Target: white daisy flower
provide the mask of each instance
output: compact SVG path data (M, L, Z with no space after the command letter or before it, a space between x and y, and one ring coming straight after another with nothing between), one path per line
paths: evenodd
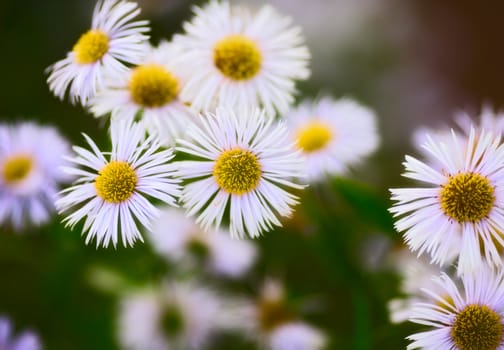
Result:
M50 74L47 81L52 92L62 100L68 90L72 103L79 102L85 105L90 97L94 96L103 86L104 76L116 76L128 69L126 64L137 64L141 62L144 55L145 45L148 39L144 33L149 31L148 21L131 21L141 12L136 3L122 0L101 0L96 4L93 14L91 29L81 36L65 59L58 61L47 69Z
M133 350L202 349L210 342L213 335L227 324L225 303L218 294L208 288L204 288L194 283L184 282L167 282L159 288L129 294L122 299L120 305L118 334L120 342L125 349Z
M54 211L54 200L62 183L69 181L69 177L58 169L64 162L62 156L70 154L70 145L53 127L40 126L30 122L13 125L0 124L0 224L9 223L18 231L31 224L39 225L47 222Z
M297 322L287 323L276 328L270 336L270 346L272 350L317 350L324 349L327 344L327 336L319 330L303 322Z
M504 133L504 113L500 112L494 112L490 105L485 105L482 110L478 118L479 119L476 125L476 129L483 129L494 133L495 134L500 134ZM471 126L475 124L474 120L465 112L460 112L455 116L455 120L457 124L461 129L467 133L470 130Z
M504 349L504 276L503 271L497 272L484 268L477 274L464 275L462 279L463 288L458 289L456 283L445 274L443 274L434 280L442 290L442 294L427 289L423 291L436 302L416 304L410 321L434 328L429 330L410 335L407 339L412 340L406 349L415 349L420 348L428 350L447 349L485 349L500 350Z
M308 62L310 55L304 43L300 28L291 25L291 19L280 15L270 6L263 6L254 16L245 8L232 6L227 2L212 1L203 8L194 7L195 16L191 21L184 24L186 34L177 36L173 40L183 48L184 52L180 57L187 81L181 92L181 96L192 103L195 110L212 111L215 105L225 105L249 108L261 106L270 114L274 113L275 109L282 113L286 112L292 103L295 90L294 79L306 79L309 75Z
M257 250L254 244L249 241L232 239L227 232L220 230L208 232L203 232L193 219L186 216L182 210L167 208L162 210L161 217L153 224L153 231L148 233L155 250L170 261L179 263L179 266L188 266L192 267L200 260L212 273L223 276L237 278L246 273L254 262L257 256Z
M258 344L260 349L285 350L295 350L299 349L316 350L325 348L327 344L328 340L325 334L316 328L299 319L296 313L288 303L283 285L279 281L272 279L268 279L263 285L257 300L242 300L241 303L236 303L229 305L228 309L234 314L233 317L242 321L234 325L235 330L240 331L248 338L255 340Z
M229 206L229 221L231 237L243 237L247 232L250 237L257 237L264 231L270 230L273 225L281 226L278 216L284 217L292 214L292 206L297 203L297 197L283 188L301 189L305 187L290 180L302 176L303 159L288 138L287 130L283 124L277 123L258 110L250 111L242 111L238 117L232 110L219 108L216 114L207 114L202 120L202 127L193 124L186 135L194 141L180 140L178 150L199 158L203 160L178 162L178 176L185 180L191 180L183 189L181 200L190 215L198 214L197 222L205 229L220 225L227 207Z
M30 331L25 331L18 335L14 336L13 333L13 327L11 322L8 318L4 317L0 317L0 349L5 350L38 350L42 349L42 347L38 337L34 332Z
M151 48L149 53L139 66L127 71L119 77L105 81L106 88L98 92L97 96L89 102L90 110L98 117L111 113L113 117L134 119L136 115L140 113L149 133L158 134L163 142L168 145L175 143L175 139L184 135L188 123L195 120L195 114L179 99L179 92L182 87L183 83L174 66L174 62L180 54L175 45L164 41L156 48Z
M394 253L391 262L396 269L401 279L400 290L404 296L390 300L388 305L390 319L392 323L399 323L407 321L412 314L413 306L420 302L436 302L433 298L422 292L422 289L428 289L442 295L442 291L438 284L433 281L432 277L437 276L442 272L440 267L430 263L426 256L418 257L407 248L403 248L398 252Z
M173 157L172 149L160 150L160 141L154 136L145 137L145 128L138 123L119 121L111 124L111 131L112 152L101 152L93 141L85 133L84 136L93 152L80 147L73 148L78 156L68 159L76 166L63 168L68 173L78 177L75 185L62 191L63 196L55 203L60 213L72 211L63 221L71 228L85 217L83 232L87 232L86 244L96 237L96 244L106 247L111 242L116 246L119 234L124 246L132 245L137 239L143 241L136 222L150 230L152 222L159 214L159 210L148 199L152 198L175 206L175 198L179 193L178 180L173 179L173 166L168 163Z
M404 233L405 240L409 247L420 254L427 252L432 256L432 261L441 265L446 263L452 249L458 249L458 274L470 273L478 270L483 262L491 265L502 266L502 259L500 255L504 242L501 233L504 229L504 147L500 143L500 137L495 137L490 133L485 131L477 132L472 128L467 139L458 137L454 132L450 143L440 143L430 139L425 145L425 149L443 166L440 171L410 156L406 156L404 176L427 183L429 187L419 188L391 189L392 199L397 202L389 210L398 218L394 228Z
M327 176L342 174L346 172L349 166L357 163L364 157L375 151L379 143L379 137L377 132L376 117L373 111L349 99L335 100L327 97L317 101L306 101L286 114L285 118L292 137L302 151L306 159L306 168L310 182L320 181Z

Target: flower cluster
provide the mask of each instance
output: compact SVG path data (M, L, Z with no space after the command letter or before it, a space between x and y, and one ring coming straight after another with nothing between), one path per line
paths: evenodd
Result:
M391 302L393 319L401 321L406 313L412 322L434 327L434 329L409 336L413 341L408 348L441 349L504 349L504 292L503 267L504 193L504 145L500 140L504 115L493 114L487 107L483 112L480 123L475 125L466 114L457 117L459 130L439 131L423 137L422 151L425 162L406 155L404 176L425 183L426 187L391 189L392 199L396 202L390 210L397 218L395 226L398 231L403 232L405 241L410 249L418 254L429 253L431 264L439 265L434 268L423 268L423 271L444 270L440 276L428 282L417 272L406 277L405 281L415 281L416 285L411 288L402 288L410 300ZM451 268L450 264L455 264L456 276L448 272ZM427 263L411 262L404 265L411 267ZM426 295L418 295L421 286Z
M62 100L67 94L72 102L79 103L96 117L109 119L112 151L100 151L97 145L85 134L90 150L74 146L76 156L67 158L73 164L64 168L66 173L76 177L75 184L61 192L62 196L56 203L59 212L67 215L64 221L72 227L82 220L87 243L96 238L96 245L117 244L120 239L125 246L142 239L138 225L150 231L154 219L161 214L156 203L185 207L189 216L194 216L204 230L217 229L227 223L232 237L256 237L282 223L281 218L291 216L298 199L298 193L308 182L321 181L326 175L342 174L350 166L377 148L378 140L373 112L350 100L334 101L329 98L301 104L298 109L289 110L294 100L295 81L309 77L309 52L299 29L270 6L264 6L255 13L227 2L212 1L203 7L194 7L194 18L183 25L184 32L153 47L148 40L148 21L136 20L139 10L136 4L122 0L103 0L96 5L91 29L80 37L65 59L50 66L48 82L51 91Z
M68 100L105 125L108 145L102 145L87 132L82 133L86 146L70 146L54 129L29 123L0 126L0 224L8 223L16 230L46 222L55 210L61 215L63 224L82 233L86 244L93 243L98 247L131 247L145 238L168 270L162 279L139 287L129 285L117 276L100 285L99 273L92 282L121 297L117 322L119 343L127 349L202 349L218 332L235 332L262 348L315 350L325 348L330 341L323 331L305 321L301 307L293 306L281 282L262 275L263 286L249 296L225 292L206 283L220 277L219 283L236 283L251 270L260 253L255 242L236 238L256 238L283 225L293 214L306 188L346 174L378 148L377 118L373 111L348 98L337 100L327 96L294 104L298 94L296 83L309 77L310 54L300 28L268 4L254 11L224 1L212 0L205 5L193 7L193 15L171 39L162 39L157 46L149 41L149 21L140 19L140 6L128 0L98 0L93 13L90 29L80 36L66 57L46 69L48 88L60 100Z

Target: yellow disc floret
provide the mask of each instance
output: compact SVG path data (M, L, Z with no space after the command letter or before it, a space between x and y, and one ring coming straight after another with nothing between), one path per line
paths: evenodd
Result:
M297 144L300 149L307 153L315 152L323 148L331 140L333 136L331 130L331 128L327 125L318 121L314 121L300 129L297 134Z
M109 50L109 37L103 31L99 30L90 30L82 35L74 46L72 50L74 54L75 62L78 64L88 64L96 62L102 58Z
M29 174L33 166L33 160L30 156L26 155L17 155L8 158L4 163L2 171L2 176L5 183L9 184L13 184L18 183L24 180Z
M149 64L147 65L140 66L134 69L129 83L129 87L132 99L136 103L141 106L149 108L164 106L173 100L177 96L179 89L179 83L176 77L162 66L155 64Z
M494 188L487 178L477 173L467 172L469 173L460 173L449 177L448 183L441 187L440 196L441 207L445 214L451 218L459 222L476 222L486 217L490 212L493 207L495 201Z
M465 350L495 350L499 348L503 339L503 326L501 316L496 312L485 305L472 304L467 306L457 315L451 331L451 336L458 349Z
M137 177L133 168L128 163L121 161L111 161L99 171L99 174L96 179L94 184L97 192L97 195L107 202L116 204L128 200L134 193L137 182Z
M256 155L255 155L250 151L237 148L222 152L216 161L213 174L217 183L221 189L231 194L241 195L249 192L253 190L258 186L261 176L261 166Z
M255 76L260 70L262 62L262 55L256 43L250 39L242 35L231 35L222 39L215 44L213 53L214 63L223 75L237 81L247 80Z

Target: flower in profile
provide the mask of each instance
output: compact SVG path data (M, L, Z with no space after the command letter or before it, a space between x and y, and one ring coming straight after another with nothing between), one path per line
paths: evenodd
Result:
M305 186L295 183L296 179L302 176L303 159L289 139L285 126L266 117L264 113L256 109L243 111L238 116L230 109L218 108L216 114L208 113L202 121L202 126L192 125L187 133L189 140L179 140L178 150L200 159L177 162L177 176L184 180L189 180L182 191L181 200L190 215L198 214L197 222L206 230L211 226L219 226L228 207L230 231L232 237L243 237L247 232L250 237L257 237L264 231L268 231L274 225L281 225L278 216L289 216L292 212L292 206L297 203L297 197L285 190L288 188L301 189Z
M29 122L25 122L13 125L0 124L0 224L10 223L16 230L20 230L29 225L39 225L47 222L54 211L54 200L62 183L70 180L68 176L60 171L59 167L65 164L62 156L70 154L70 144L52 127L39 125Z
M206 267L214 274L227 277L237 278L245 274L254 262L257 256L257 250L254 244L248 241L232 239L227 232L220 230L205 232L197 225L194 219L186 216L182 210L171 208L165 208L158 219L153 223L153 230L149 234L154 250L172 262L177 262L178 266L193 267L198 263L202 263Z
M202 287L193 281L185 282L176 282L172 281L151 289L128 294L121 300L118 321L118 339L125 349L133 350L202 349L210 342L213 335L219 330L225 328L229 322L224 302L216 292L210 289Z
M13 328L12 324L10 320L4 316L0 316L0 349L5 350L38 350L42 349L42 347L38 337L34 332L30 331L25 331L19 335L13 336Z
M498 272L484 267L476 274L462 275L461 288L446 274L436 277L435 281L442 291L441 293L426 289L425 293L435 301L428 303L420 303L415 306L410 321L434 328L433 329L417 333L407 337L412 343L408 345L407 349L473 349L500 350L504 349L504 275L502 270Z
M68 90L72 103L81 102L84 106L90 97L94 96L103 86L104 76L116 76L128 69L126 64L137 64L141 62L148 37L144 33L149 31L148 21L131 21L141 12L136 3L122 0L100 0L95 7L93 15L91 29L82 35L64 59L57 62L47 69L50 74L47 80L50 90L62 100Z
M501 254L504 243L502 233L504 229L504 161L504 147L500 142L500 137L494 137L491 133L484 130L477 132L472 128L467 139L458 137L454 132L450 143L440 143L430 138L424 147L442 167L438 170L410 156L406 156L405 166L406 170L403 176L427 183L429 187L417 188L391 189L392 199L397 202L389 209L398 218L394 227L400 232L404 232L405 241L411 249L419 254L426 252L430 253L433 262L444 265L449 257L452 249L458 249L458 274L476 272L483 263L496 266L502 266Z
M75 166L63 168L65 172L78 177L74 185L62 191L62 197L55 202L60 213L70 212L63 221L71 227L85 218L83 232L88 231L86 244L96 237L96 244L106 247L111 241L115 247L120 234L124 246L132 245L138 239L143 241L136 222L151 230L151 223L159 214L159 210L150 202L150 198L175 206L175 199L179 192L178 180L173 179L173 167L169 162L173 156L172 149L160 150L160 141L153 135L145 137L145 129L141 124L124 121L118 121L111 124L111 132L112 152L101 152L93 141L86 134L84 137L91 148L92 152L80 147L73 147L77 157L67 159Z
M349 99L335 100L327 97L317 101L305 101L285 115L285 119L290 130L293 138L305 156L308 180L313 182L321 180L326 176L337 175L345 173L349 166L361 161L366 156L375 151L379 143L379 137L377 132L376 117L373 111Z
M184 24L185 34L174 37L174 41L182 47L184 51L180 57L187 81L181 92L181 96L192 104L195 109L205 111L212 110L215 104L249 108L261 106L270 114L274 113L275 109L282 113L286 112L293 101L293 95L295 91L294 79L306 79L309 75L308 63L310 55L302 37L300 28L291 25L291 18L280 16L271 6L263 6L256 14L251 14L247 8L231 6L229 2L212 1L203 8L194 7L195 16L191 21Z
M183 84L174 65L174 61L179 55L179 51L172 43L163 42L156 48L152 48L141 64L125 72L121 76L105 81L106 88L98 92L97 96L89 101L90 109L97 117L111 113L112 118L126 118L133 119L140 113L145 124L150 133L159 134L160 138L164 143L174 145L176 137L182 137L188 124L195 118L194 113L179 99L179 92Z

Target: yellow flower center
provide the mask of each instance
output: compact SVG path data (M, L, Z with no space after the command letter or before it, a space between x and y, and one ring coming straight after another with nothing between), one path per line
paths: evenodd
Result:
M459 222L476 222L484 218L490 213L495 201L494 188L486 177L476 173L461 173L449 177L448 183L441 187L440 196L441 207L446 215Z
M242 35L229 35L216 43L214 47L214 65L226 76L236 81L247 80L255 76L260 71L262 60L262 55L256 43L250 39Z
M30 156L26 155L17 155L8 158L5 162L2 171L3 178L6 184L15 184L20 182L24 180L29 174L33 166L33 160Z
M139 105L150 108L163 106L169 103L177 96L179 89L179 83L176 77L162 66L155 64L149 64L135 68L133 72L129 83L129 87L133 101Z
M133 195L137 182L137 177L132 167L128 163L120 161L112 161L103 167L99 172L94 184L97 192L97 195L107 202L112 203L120 203L125 201Z
M503 327L501 317L499 314L485 305L472 304L467 306L457 315L451 331L451 336L458 349L463 350L495 350L499 348L501 344L503 335Z
M333 135L329 126L323 123L318 121L314 121L299 130L297 134L297 144L300 149L307 153L315 152L323 148L332 139Z
M109 48L109 37L103 31L99 30L90 30L81 36L73 48L74 57L77 64L88 64L93 63L99 60L108 52Z
M231 194L241 195L250 192L258 186L261 176L261 166L256 156L251 151L236 148L222 152L215 164L213 174L217 183L221 189Z

